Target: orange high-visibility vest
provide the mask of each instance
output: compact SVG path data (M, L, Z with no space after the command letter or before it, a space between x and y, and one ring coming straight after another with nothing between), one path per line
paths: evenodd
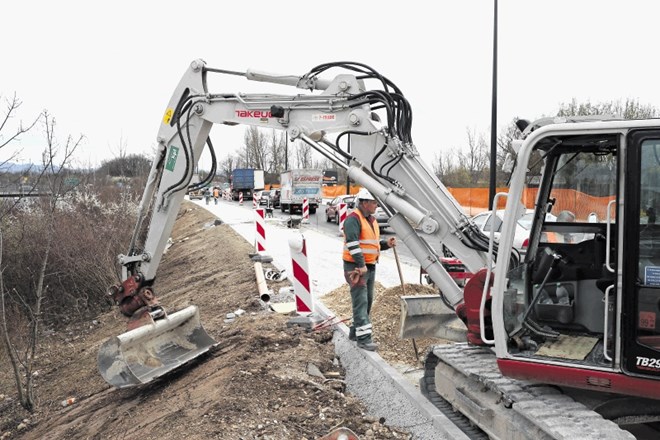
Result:
M550 243L572 243L573 241L571 236L569 235L564 234L555 232L544 232L546 238L545 242Z
M355 253L361 251L363 254L366 264L374 264L378 261L380 250L380 233L378 225L374 219L373 225L365 218L359 209L355 209L350 215L351 216L355 215L359 219L361 228L359 239L359 250L352 251ZM348 248L351 243L344 243L343 260L349 262L355 262Z

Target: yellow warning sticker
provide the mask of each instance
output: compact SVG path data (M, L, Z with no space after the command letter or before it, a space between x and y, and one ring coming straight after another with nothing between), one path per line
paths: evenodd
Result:
M172 108L168 108L165 113L164 117L163 118L163 123L169 125L173 115L173 110Z

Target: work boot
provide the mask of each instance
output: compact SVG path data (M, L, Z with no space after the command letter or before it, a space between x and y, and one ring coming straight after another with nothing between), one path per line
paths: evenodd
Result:
M357 339L354 326L349 329L349 333L348 338L350 341L356 341Z
M375 351L378 349L378 345L375 343L371 341L358 341L357 343L357 347L368 351Z

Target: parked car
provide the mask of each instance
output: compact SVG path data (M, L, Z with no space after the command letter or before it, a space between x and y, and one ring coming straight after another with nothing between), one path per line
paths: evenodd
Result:
M355 195L342 195L336 197L330 202L328 204L325 211L326 215L326 222L333 222L339 225L339 203L347 203L347 209L353 209L355 206Z
M389 227L388 221L389 217L381 207L378 207L374 215L381 230L385 229Z
M503 222L504 210L496 210L496 216L492 216L492 211L487 211L476 215L471 219L488 238L493 230L494 232L494 237L497 241L499 239ZM525 254L528 246L530 229L531 229L534 212L534 209L528 209L522 217L518 220L513 242L513 246L520 251L523 256ZM551 214L546 214L546 221L554 221L555 216Z
M264 190L260 192L259 205L269 205L271 198L271 190Z
M339 203L346 203L348 210L355 209L355 195L341 195L343 196L338 196L329 203L326 208L326 222L333 222L339 225ZM381 230L389 227L388 221L389 217L382 208L378 207L374 215Z

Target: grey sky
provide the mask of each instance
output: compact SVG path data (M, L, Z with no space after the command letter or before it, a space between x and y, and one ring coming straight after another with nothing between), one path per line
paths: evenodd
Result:
M425 159L431 162L434 152L466 145L466 129L476 130L489 140L491 97L492 29L493 0L437 1L344 1L311 2L300 0L277 2L258 0L247 2L194 1L138 1L116 0L111 2L24 0L4 4L0 32L3 60L0 70L0 95L7 97L15 93L24 103L19 116L26 122L45 108L57 119L58 136L85 134L86 139L78 157L83 164L97 164L116 155L122 141L129 153L151 152L155 138L166 105L184 70L194 58L202 58L212 67L243 71L249 68L284 74L302 74L317 64L333 61L356 61L370 65L398 85L413 106L413 139ZM554 113L560 104L573 98L595 102L633 98L660 108L660 94L653 60L658 39L657 23L660 2L636 0L618 1L567 0L541 1L499 0L499 84L498 127L503 128L515 117L533 118ZM244 127L215 127L211 137L221 158L242 144ZM229 77L221 84L215 83L214 92L282 92L270 85ZM39 160L44 139L40 130L22 138L23 159Z

